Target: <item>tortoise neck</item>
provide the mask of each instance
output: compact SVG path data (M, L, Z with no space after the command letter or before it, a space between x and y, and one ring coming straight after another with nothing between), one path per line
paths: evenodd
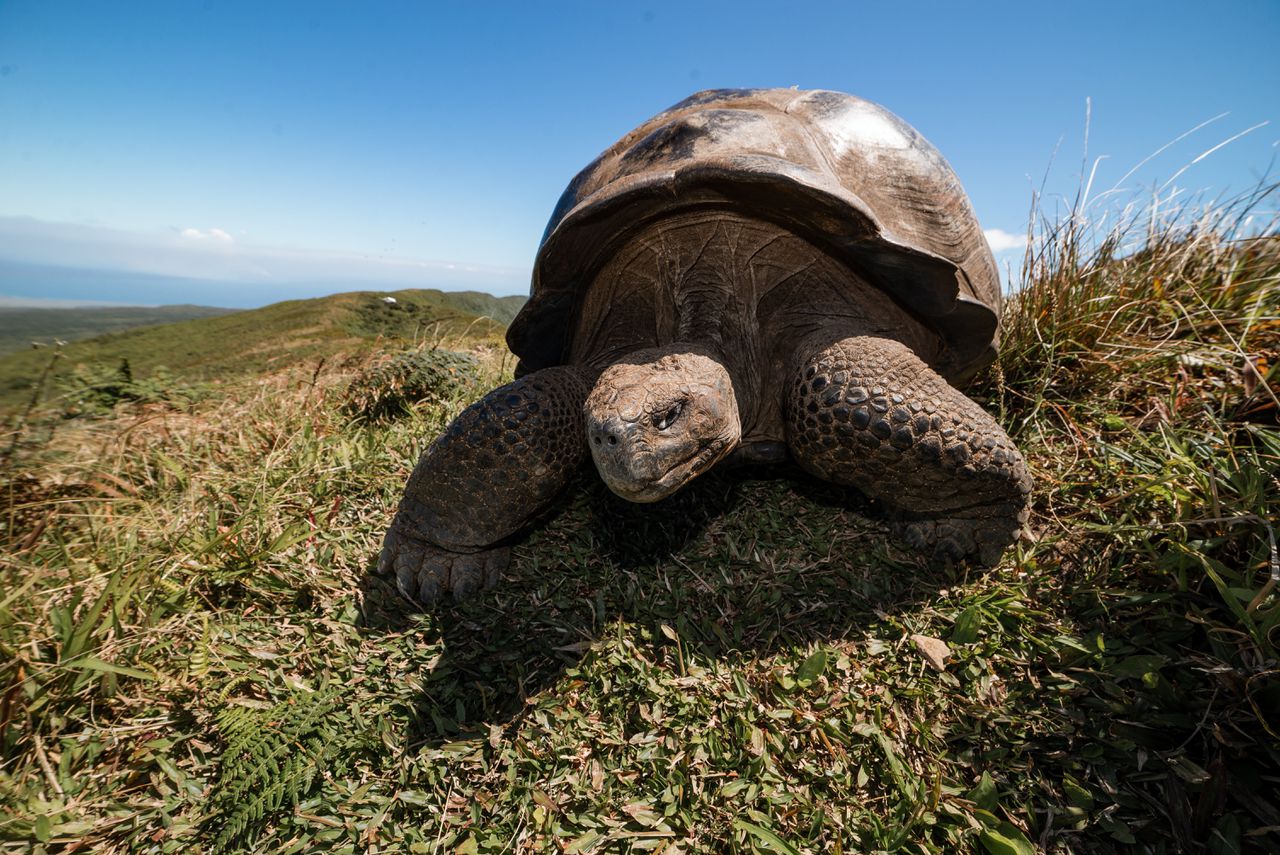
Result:
M782 230L774 225L722 210L704 210L680 213L650 225L638 240L652 251L649 262L661 300L671 313L667 328L672 341L698 345L717 355L731 372L741 360L741 343L751 340L754 332L744 328L753 316L750 259L752 252Z
M791 237L783 227L721 208L705 208L675 213L642 227L619 254L618 265L612 276L646 283L653 297L656 343L665 350L695 352L710 356L729 372L743 416L754 415L763 380L757 305L763 284L754 263L758 255L776 242Z
M732 290L725 287L714 278L703 275L686 277L679 287L674 290L673 295L676 312L676 325L673 341L698 345L717 354L723 359L732 359L729 344L734 338L738 308L734 303Z

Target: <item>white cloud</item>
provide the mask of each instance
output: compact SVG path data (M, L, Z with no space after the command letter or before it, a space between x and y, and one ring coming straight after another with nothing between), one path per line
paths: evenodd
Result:
M984 230L984 235L992 251L996 253L1023 248L1026 244L1027 240L1025 235L1013 234L998 228Z
M210 229L206 232L193 228L185 228L180 231L180 236L187 239L202 240L210 239L226 243L232 242L233 238L229 233L221 229L215 227Z
M378 258L348 252L296 249L245 244L222 229L181 228L164 234L135 232L91 226L46 222L31 218L0 216L0 261L79 268L279 287L314 283L318 294L340 289L437 287L478 289L501 294L521 293L528 288L529 270L457 260L428 260L409 258ZM9 285L0 278L0 291Z

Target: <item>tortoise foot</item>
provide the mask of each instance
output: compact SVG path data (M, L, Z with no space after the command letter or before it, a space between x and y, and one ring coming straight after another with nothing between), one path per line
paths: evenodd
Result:
M510 549L504 546L471 553L462 553L450 551L418 539L393 528L387 532L377 566L378 574L394 575L397 588L404 597L426 608L449 597L455 602L459 602L477 591L495 585L510 561Z
M802 467L825 480L853 486L897 511L895 531L908 545L939 561L973 560L986 566L995 565L1027 520L1032 482L1026 464L1010 437L990 415L948 383L901 342L860 335L815 348L810 341L801 344L786 407L788 438L793 456Z
M992 567L998 564L1005 551L1018 537L1027 517L1025 505L1008 504L987 506L926 518L904 519L894 524L895 533L908 546L929 556L936 562L973 561L983 567Z

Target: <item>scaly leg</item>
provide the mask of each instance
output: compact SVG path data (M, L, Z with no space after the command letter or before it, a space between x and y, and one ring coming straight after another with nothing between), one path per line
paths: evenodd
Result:
M510 560L506 540L521 530L553 501L588 457L582 408L594 378L588 370L570 365L540 370L497 389L462 412L423 454L409 479L394 519L386 534L378 564L379 573L394 573L400 592L426 606L450 593L455 601L495 583Z
M994 565L1027 521L1031 479L1023 459L1009 437L990 415L945 381L899 341L859 335L830 343L812 341L797 352L797 368L784 394L787 436L793 456L802 467L824 480L855 487L895 509L895 529L908 544L939 559L977 558L984 565Z

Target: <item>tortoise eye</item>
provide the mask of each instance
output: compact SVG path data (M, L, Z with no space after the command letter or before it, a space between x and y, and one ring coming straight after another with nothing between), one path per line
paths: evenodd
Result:
M678 417L682 409L682 403L678 402L669 407L665 413L654 417L654 422L658 430L666 430Z

